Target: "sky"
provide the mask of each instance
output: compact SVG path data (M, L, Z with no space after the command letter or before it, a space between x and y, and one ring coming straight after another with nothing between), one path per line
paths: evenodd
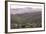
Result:
M13 9L20 8L28 7L37 8L41 8L43 6L39 5L40 6L36 5L21 5L17 4L15 5L11 5L11 8L15 8Z

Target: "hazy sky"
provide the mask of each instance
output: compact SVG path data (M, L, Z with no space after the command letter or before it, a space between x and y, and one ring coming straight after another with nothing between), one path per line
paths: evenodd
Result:
M14 7L14 9L19 8L29 7L36 8L42 8L42 6L38 5L11 5L12 10Z

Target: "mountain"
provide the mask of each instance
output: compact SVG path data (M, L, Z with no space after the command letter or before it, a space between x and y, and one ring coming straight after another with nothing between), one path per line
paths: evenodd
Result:
M41 11L41 9L37 8L33 9L35 8L28 7L24 7L26 8L22 8L10 9L10 13L13 14L18 14L29 13Z
M11 14L11 28L15 29L16 28L24 28L22 27L27 28L36 28L41 27L42 23L41 25L41 21L42 17L41 12L36 12L34 13L30 13L18 14Z

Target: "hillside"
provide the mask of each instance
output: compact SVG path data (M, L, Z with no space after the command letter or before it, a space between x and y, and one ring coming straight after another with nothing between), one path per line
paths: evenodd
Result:
M41 27L41 20L42 16L41 18L41 12L39 11L35 12L32 12L19 14L11 14L11 29L20 28L37 28Z

